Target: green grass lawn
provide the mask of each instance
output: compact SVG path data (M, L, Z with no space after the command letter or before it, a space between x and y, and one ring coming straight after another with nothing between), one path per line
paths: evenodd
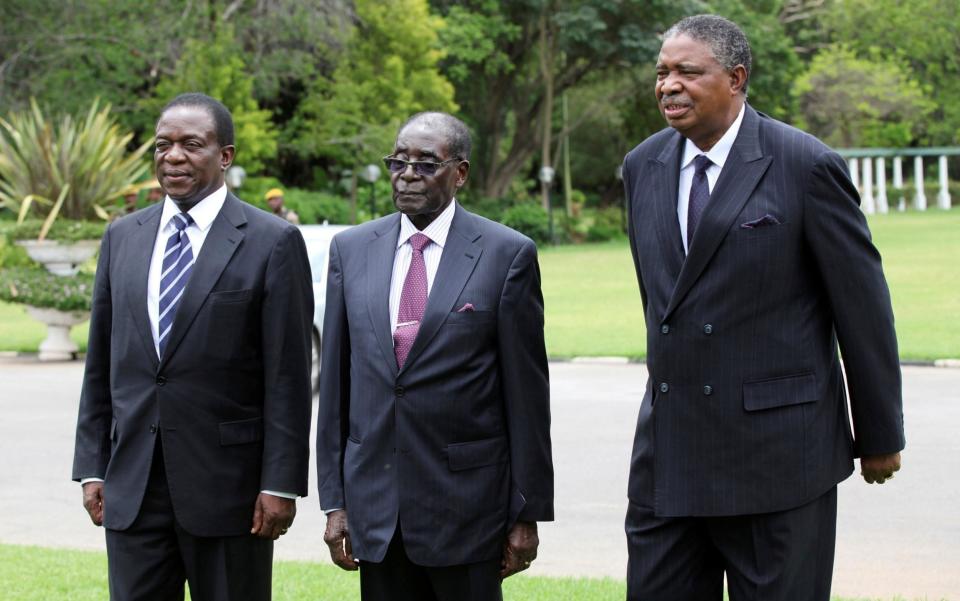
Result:
M872 216L869 223L881 253L893 300L901 357L905 359L930 359L960 356L960 265L960 208L947 212L933 208L924 213L912 212ZM629 249L626 241L596 245L568 246L542 249L540 258L546 309L546 333L548 353L554 357L585 355L623 355L640 358L645 355L645 336L640 299Z
M960 250L960 208L947 212L937 209L922 212L892 213L869 218L875 241L883 256L885 270L892 292L901 356L905 359L931 359L960 356ZM543 248L540 257L546 310L546 336L548 353L553 357L616 355L634 357L645 356L645 335L639 294L627 242ZM35 351L44 334L44 326L29 320L21 306L0 303L0 350ZM73 328L72 337L84 347L88 328L86 324Z
M101 552L76 551L0 544L0 580L3 584L2 598L6 601L46 601L54 599L68 601L101 601L107 597L106 555ZM330 564L278 561L274 568L273 597L278 601L340 601L359 599L359 580L356 573L343 571ZM608 579L530 577L521 574L504 582L504 597L506 601L617 601L625 598L625 582ZM872 601L867 599L843 599L836 597L832 601ZM893 601L903 601L899 596Z

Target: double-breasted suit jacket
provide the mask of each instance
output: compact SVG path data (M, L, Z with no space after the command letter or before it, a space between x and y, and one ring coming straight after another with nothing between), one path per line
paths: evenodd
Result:
M776 511L796 507L822 494L851 473L854 456L892 453L904 448L900 373L890 300L878 253L873 244L843 159L812 136L762 115L747 105L741 128L685 256L677 216L679 167L685 139L673 129L664 129L631 151L623 161L632 247L647 327L649 380L640 410L632 458L629 498L663 516L718 516Z
M309 451L310 394L309 369L310 330L313 311L312 284L303 238L295 227L228 194L221 210L211 225L180 302L164 356L158 360L147 310L147 278L163 205L158 204L119 219L108 227L102 242L96 278L85 372L80 404L73 472L73 478L104 478L103 524L108 529L125 530L139 514L158 435L162 438L163 456L171 500L179 525L195 536L230 536L250 533L255 500L262 489L306 495Z
M426 566L456 565L500 558L508 527L516 520L540 521L553 519L553 478L549 428L548 374L543 339L543 308L535 246L527 237L457 206L419 331L402 369L398 369L391 332L388 297L400 226L399 212L337 234L331 245L324 329L317 445L320 503L324 509L342 508L347 511L354 557L371 562L382 561L399 522L406 553L414 563Z

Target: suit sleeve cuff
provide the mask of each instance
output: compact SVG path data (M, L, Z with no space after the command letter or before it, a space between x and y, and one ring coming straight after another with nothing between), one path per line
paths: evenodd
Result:
M261 490L262 493L282 498L291 499L297 499L299 495L292 493L280 492L276 491L266 490Z

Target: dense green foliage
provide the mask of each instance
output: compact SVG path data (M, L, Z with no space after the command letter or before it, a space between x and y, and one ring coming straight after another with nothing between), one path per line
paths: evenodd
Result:
M122 130L111 115L109 106L100 109L96 99L81 119L66 114L57 119L46 115L34 101L29 111L11 114L9 120L0 118L0 205L19 216L21 220L29 216L39 216L46 220L45 230L59 217L70 219L108 218L108 214L104 206L137 187L137 183L147 171L147 163L143 160L149 141L131 152L127 151L133 135Z
M98 240L102 237L106 227L106 222L100 221L82 221L58 220L53 224L48 233L47 237L53 240L68 242L83 240ZM5 236L9 241L37 239L43 227L43 222L38 219L26 220L19 224L0 222L0 235Z
M665 124L653 100L654 67L662 32L680 17L699 12L716 12L739 22L751 40L755 60L749 88L750 104L776 118L805 127L836 145L951 145L960 142L960 33L954 0L783 0L518 0L510 3L491 0L355 0L351 2L175 0L169 2L9 0L0 4L0 116L27 109L31 96L57 114L83 115L96 97L111 105L121 125L135 132L130 148L150 140L160 107L176 93L198 90L219 97L233 110L238 126L237 161L251 176L269 176L286 186L348 198L346 216L370 217L357 170L389 153L397 125L417 110L454 110L473 130L475 143L469 187L460 196L496 216L512 205L539 199L537 172L544 162L557 168L554 193L566 214L572 205L562 183L568 174L573 193L584 193L587 207L618 205L622 190L613 173L626 151ZM315 211L318 219L334 214L330 206ZM376 199L389 202L377 184Z

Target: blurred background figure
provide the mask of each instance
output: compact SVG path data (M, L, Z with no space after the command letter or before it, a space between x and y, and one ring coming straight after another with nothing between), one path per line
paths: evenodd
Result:
M299 217L297 213L284 207L284 194L282 189L274 188L268 191L265 195L265 199L271 210L274 214L286 220L291 223L299 225L300 221Z

